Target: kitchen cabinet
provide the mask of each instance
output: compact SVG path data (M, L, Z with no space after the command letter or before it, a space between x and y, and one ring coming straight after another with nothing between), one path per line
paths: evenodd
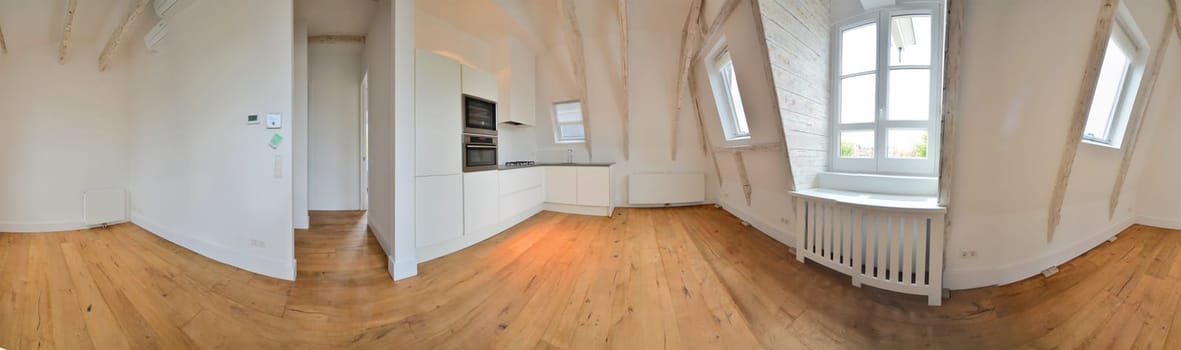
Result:
M577 167L577 186L576 188L578 205L606 207L611 206L611 200L610 195L611 191L610 180L611 182L609 167Z
M415 98L416 176L428 176L461 174L462 160L461 136L462 132L461 65L452 59L419 49L416 53L415 72Z
M461 207L464 201L462 175L420 177L416 178L415 217L416 247L425 247L456 240L462 237L464 229L463 222L455 219L455 209Z
M496 76L490 73L483 72L471 67L465 65L461 65L461 69L462 93L492 101L497 101L498 93L498 89Z
M576 167L548 166L545 169L545 184L546 202L550 203L575 205L578 204L578 173Z
M507 228L536 212L545 201L544 176L544 168L538 167L518 169L504 170L499 172L500 186L500 219Z
M499 184L498 171L463 173L463 231L465 235L484 234L490 231L495 232L500 216L498 211L499 201Z

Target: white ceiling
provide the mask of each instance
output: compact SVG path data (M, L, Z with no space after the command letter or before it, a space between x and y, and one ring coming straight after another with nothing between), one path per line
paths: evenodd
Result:
M372 0L295 0L295 19L306 21L309 35L362 35L367 34L378 4Z

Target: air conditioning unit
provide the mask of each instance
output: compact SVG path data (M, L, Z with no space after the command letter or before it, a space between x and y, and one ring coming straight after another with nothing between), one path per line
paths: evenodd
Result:
M154 0L154 9L156 14L158 18L164 18L170 14L170 10L172 10L176 4L178 0Z
M167 34L167 21L161 20L144 36L144 43L149 51L154 52L156 46Z

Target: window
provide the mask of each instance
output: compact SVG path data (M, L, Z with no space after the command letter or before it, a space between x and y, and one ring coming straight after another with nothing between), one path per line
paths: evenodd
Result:
M732 60L728 51L724 47L715 57L713 64L714 68L711 75L715 92L715 99L718 103L719 114L727 140L750 139L750 132Z
M942 76L942 17L938 5L920 5L884 9L871 12L838 25L834 31L832 73L833 80L832 156L832 171L929 176L935 176L939 131Z
M558 143L580 143L585 141L585 134L583 121L581 101L567 101L554 103L555 141Z
M1098 78L1083 135L1082 140L1119 148L1131 111L1131 106L1135 99L1139 76L1142 72L1143 66L1142 57L1147 56L1141 53L1143 44L1138 44L1131 31L1132 27L1130 19L1122 7L1107 44L1106 52L1101 64Z

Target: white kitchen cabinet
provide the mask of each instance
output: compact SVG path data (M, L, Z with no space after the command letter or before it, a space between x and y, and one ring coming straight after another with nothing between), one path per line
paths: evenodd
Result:
M609 167L577 167L577 201L577 205L607 207L611 206L610 189L610 171Z
M416 178L415 219L416 245L421 248L460 239L463 234L463 222L456 219L456 209L464 205L462 175L420 177Z
M462 93L493 101L497 101L498 93L497 79L493 74L480 71L474 68L465 65L461 65L462 87Z
M578 204L578 172L576 167L548 166L545 169L545 182L546 202L553 203L574 205Z
M416 176L426 176L460 174L462 167L462 152L461 65L452 59L419 49L416 53L415 72L415 94Z
M545 202L544 175L544 168L540 167L505 170L499 171L500 189L500 220L505 223L506 227L512 225L536 211Z
M508 61L509 66L507 70L509 74L500 77L500 98L498 107L503 107L498 117L500 123L531 126L535 125L536 115L535 83L536 73L536 60L532 50L528 48L523 41L511 37L507 42L510 47Z
M463 173L463 229L464 235L483 234L496 229L500 216L498 211L499 201L499 187L498 171Z
M500 171L500 189L500 195L506 195L522 191L530 188L542 186L545 174L543 166L527 168L504 170Z

